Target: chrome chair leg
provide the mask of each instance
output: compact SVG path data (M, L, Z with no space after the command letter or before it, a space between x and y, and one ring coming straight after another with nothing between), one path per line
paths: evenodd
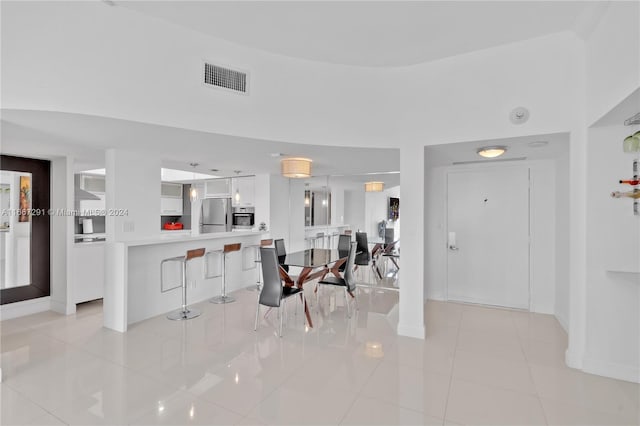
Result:
M281 311L282 311L283 303L280 304L282 305L278 308L279 322L279 337L282 337L283 317L283 315Z

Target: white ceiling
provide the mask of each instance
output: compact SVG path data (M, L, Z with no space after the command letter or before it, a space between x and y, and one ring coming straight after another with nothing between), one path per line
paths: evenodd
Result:
M348 181L359 182L373 179L371 173L399 171L399 150L395 149L335 147L287 143L215 134L117 119L67 113L2 109L2 152L8 154L17 153L38 158L50 158L63 155L73 155L77 161L76 171L104 167L104 150L108 148L131 149L159 153L164 167L181 170L193 171L192 162L200 163L194 171L216 175L233 176L238 169L243 174L280 174L280 157L271 156L277 153L289 156L301 156L313 159L313 175L350 175ZM398 175L384 175L380 178L389 184L399 183ZM211 173L212 168L220 170Z
M304 1L116 1L107 3L137 11L203 33L241 45L286 56L330 63L360 66L403 66L421 63L563 31L573 31L581 35L590 30L597 20L606 2L566 1Z

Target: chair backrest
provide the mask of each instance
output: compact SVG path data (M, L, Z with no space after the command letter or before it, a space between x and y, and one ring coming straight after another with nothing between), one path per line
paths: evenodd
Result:
M356 283L355 278L353 273L355 257L357 249L357 243L353 241L350 245L349 253L344 273L344 279L346 284L349 291L355 291L356 287Z
M356 239L357 249L356 260L356 264L361 265L367 265L370 259L370 254L368 248L368 240L366 232L356 232Z
M379 243L376 243L372 249L371 254L372 258L376 259L375 258L377 255L382 253L383 251L383 245Z
M205 252L205 248L201 248L197 249L187 250L185 260L188 261L194 258L200 257L204 256Z
M394 229L392 228L385 228L384 234L384 238L385 244L388 244L394 241Z
M231 244L228 244L224 245L223 250L224 253L228 253L236 251L239 251L241 248L241 243L235 243Z
M340 256L348 256L351 244L351 235L341 234L339 237L337 250L338 250ZM339 272L344 272L346 267L346 262L339 266Z
M286 255L286 251L284 239L277 239L275 240L274 241L274 245L278 262L281 264L285 261ZM284 268L286 272L289 272L289 267L285 265L285 266L282 267Z
M275 248L260 247L261 264L263 275L263 286L260 294L259 303L266 306L275 307L279 307L282 299L283 288L280 276L279 266Z
M345 252L349 250L350 249L351 239L350 235L342 234L340 236L339 234L338 246L338 250L345 251Z
M276 239L275 241L274 239L274 244L277 256L284 256L286 255L286 251L284 239Z
M387 254L393 252L398 241L397 240L389 243L384 246L383 254Z

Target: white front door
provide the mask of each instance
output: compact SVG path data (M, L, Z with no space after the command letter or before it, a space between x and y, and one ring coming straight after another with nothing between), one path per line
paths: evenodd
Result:
M452 300L508 307L529 309L529 169L525 167L502 167L469 171L452 171L448 173L448 299Z

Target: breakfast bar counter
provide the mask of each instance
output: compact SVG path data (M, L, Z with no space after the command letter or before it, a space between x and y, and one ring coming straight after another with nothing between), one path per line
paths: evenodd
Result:
M158 315L177 309L181 303L181 291L160 292L161 275L161 263L163 259L179 256L184 256L187 250L203 248L208 252L221 250L225 244L240 243L243 249L234 256L230 256L227 263L227 292L255 284L256 276L254 257L256 250L252 247L259 244L263 232L245 231L247 232L224 232L194 235L182 233L163 233L149 238L127 241L106 242L105 265L105 281L103 302L104 318L104 327L126 333L128 325ZM203 273L204 267L203 260L199 260L190 267L190 280L195 282L189 283L188 296L188 304L201 302L221 293L221 276L205 279Z

